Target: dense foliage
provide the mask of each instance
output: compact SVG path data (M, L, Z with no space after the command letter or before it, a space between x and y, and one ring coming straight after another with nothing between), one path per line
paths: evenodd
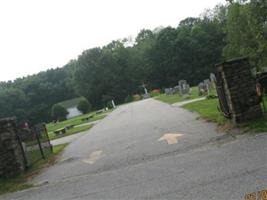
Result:
M59 104L56 104L52 106L51 115L52 116L54 120L58 121L58 120L60 121L65 120L68 114L68 111L63 106Z
M91 105L88 100L84 99L83 99L78 103L77 108L77 109L83 113L84 114L89 113L87 112L91 111Z
M226 38L227 44L224 49L224 56L227 58L242 56L249 56L251 61L251 65L256 68L260 71L267 67L267 0L251 0L249 4L247 0L241 0L233 3L228 7L227 23L225 29L227 34Z
M23 78L17 79L12 82L0 82L0 118L5 117L16 116L20 122L27 121L34 123L52 120L51 113L51 109L54 104L60 102L60 101L69 99L76 96L75 90L73 86L72 75L71 76L72 71L69 66L65 66L64 68L52 69L45 72L42 72L36 75L30 76Z
M20 121L27 120L34 123L51 120L51 107L58 102L79 96L85 96L91 103L93 108L101 108L113 99L118 104L129 100L133 94L139 94L143 92L142 84L146 84L148 89L162 88L176 85L179 79L185 79L192 85L196 85L202 80L208 77L210 72L214 72L214 64L226 59L242 56L250 56L252 67L262 70L267 66L267 4L265 0L237 1L229 0L228 4L224 6L218 6L206 12L198 18L187 18L181 21L177 27L156 28L155 30L141 30L133 42L125 40L113 41L109 44L101 48L94 48L84 51L77 59L70 62L65 66L61 68L48 70L39 74L18 79L12 82L0 82L0 117L17 116Z

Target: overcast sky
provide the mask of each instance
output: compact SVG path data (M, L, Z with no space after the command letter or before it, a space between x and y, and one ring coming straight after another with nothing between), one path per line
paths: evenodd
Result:
M213 8L216 4L225 2L225 0L0 0L0 81L12 80L16 78L36 73L50 68L61 67L70 60L76 58L82 51L92 47L105 45L113 40L120 39L130 36L134 36L143 28L153 29L159 26L171 26L176 27L182 19L191 16L198 16L207 8Z

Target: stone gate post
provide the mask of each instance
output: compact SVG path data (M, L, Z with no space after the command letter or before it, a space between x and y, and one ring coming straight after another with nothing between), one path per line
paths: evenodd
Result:
M14 118L3 118L5 119L0 119L0 178L5 177L10 177L19 173L25 170L26 164L22 153L22 149L18 141L16 134L16 122Z
M241 123L245 121L260 117L262 114L260 103L260 98L257 94L256 89L256 82L251 73L248 60L247 58L240 58L242 59L237 59L224 62L216 65L217 70L217 74L219 74L222 79L224 83L224 89L228 106L230 111L233 122L237 123Z

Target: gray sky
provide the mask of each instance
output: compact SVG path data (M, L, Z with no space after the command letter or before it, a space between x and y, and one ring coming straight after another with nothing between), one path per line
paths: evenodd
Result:
M36 73L50 68L61 67L70 60L76 58L82 51L92 47L105 45L113 40L120 39L130 36L134 36L143 28L153 29L159 26L171 26L176 27L180 20L190 16L197 17L207 8L213 8L216 4L225 2L225 0L22 0L0 0L0 81L12 80L16 78Z

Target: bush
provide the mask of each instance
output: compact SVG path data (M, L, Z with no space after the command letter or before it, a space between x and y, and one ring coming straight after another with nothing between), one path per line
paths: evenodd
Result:
M82 99L79 103L77 107L77 109L83 113L84 114L85 114L91 111L92 106L91 105L88 100L84 99Z
M68 115L68 111L62 106L59 104L55 104L52 108L51 113L52 117L57 120L65 120L67 115Z
M150 92L151 97L154 97L160 95L160 89L155 89Z
M133 100L133 101L137 101L142 99L142 97L138 94L136 94L132 96Z
M127 103L132 102L133 101L133 97L129 95L126 97L124 102Z
M211 95L206 96L206 99L214 99L218 98L218 96L213 94L209 94Z

